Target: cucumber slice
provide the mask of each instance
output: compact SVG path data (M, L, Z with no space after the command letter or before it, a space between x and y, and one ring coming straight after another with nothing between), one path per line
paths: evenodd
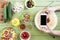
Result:
M11 20L12 18L12 5L10 1L8 4L8 11L7 16L8 14L8 19Z
M3 19L5 23L7 19L7 7L8 6L4 5L3 10Z

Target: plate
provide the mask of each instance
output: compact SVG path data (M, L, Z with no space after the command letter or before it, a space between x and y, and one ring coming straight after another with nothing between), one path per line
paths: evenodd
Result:
M51 18L50 19L50 21L51 22L47 23L48 27L52 30L56 27L57 23L57 17L55 12L50 12L52 13L48 13L47 17ZM40 23L40 13L43 11L39 11L36 15L35 17L35 21L34 19L36 27L40 30L41 30Z
M16 33L11 27L7 27L7 28L3 30L1 36L1 40L15 40L16 38Z

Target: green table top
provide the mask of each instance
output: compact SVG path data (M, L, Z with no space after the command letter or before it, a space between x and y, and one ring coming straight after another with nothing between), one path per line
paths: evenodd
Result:
M22 18L22 14L23 16L26 12L30 12L31 18L30 23L29 21L26 25L32 24L30 25L32 25L32 29L29 29L27 25L25 30L29 31L31 35L31 39L29 40L60 40L60 37L55 36L55 38L52 37L52 36L41 31L36 28L34 21L35 16L38 11L42 10L47 6L55 6L60 4L60 1L58 0L35 0L35 4L36 4L34 8L32 9L26 9L26 8L22 11L24 12L19 13L15 13L13 17L13 18L17 18L16 17L21 19ZM14 30L15 28L15 30L17 34L17 39L15 40L20 40L19 35L21 31L24 31L22 30L18 27L14 27L10 25L12 24L9 22L6 23L0 23L0 36L1 38L1 33L4 28L8 27L12 27ZM60 27L59 23L60 25L60 19L59 15L60 17L60 12L57 11L56 14L58 18L58 24L56 28L55 29L55 30L59 30L60 29L59 25ZM12 4L16 1L21 1L24 5L25 1L26 0L7 0L10 1Z

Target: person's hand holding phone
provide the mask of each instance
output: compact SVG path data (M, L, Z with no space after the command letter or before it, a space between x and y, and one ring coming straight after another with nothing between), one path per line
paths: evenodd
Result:
M41 27L42 31L46 33L51 33L51 31L48 25L47 25L47 22L46 22L46 27ZM48 14L48 13L51 13L51 10L48 7L43 10L42 13L45 13ZM46 17L46 19L48 18ZM47 15L46 15L47 16ZM47 21L47 20L46 20Z
M49 28L45 27L41 27L41 30L46 33L51 33L51 30Z

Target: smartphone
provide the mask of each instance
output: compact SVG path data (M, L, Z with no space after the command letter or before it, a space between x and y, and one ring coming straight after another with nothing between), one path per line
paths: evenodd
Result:
M47 14L43 13L45 14L41 14L40 17L40 26L42 27L46 27L47 23Z

